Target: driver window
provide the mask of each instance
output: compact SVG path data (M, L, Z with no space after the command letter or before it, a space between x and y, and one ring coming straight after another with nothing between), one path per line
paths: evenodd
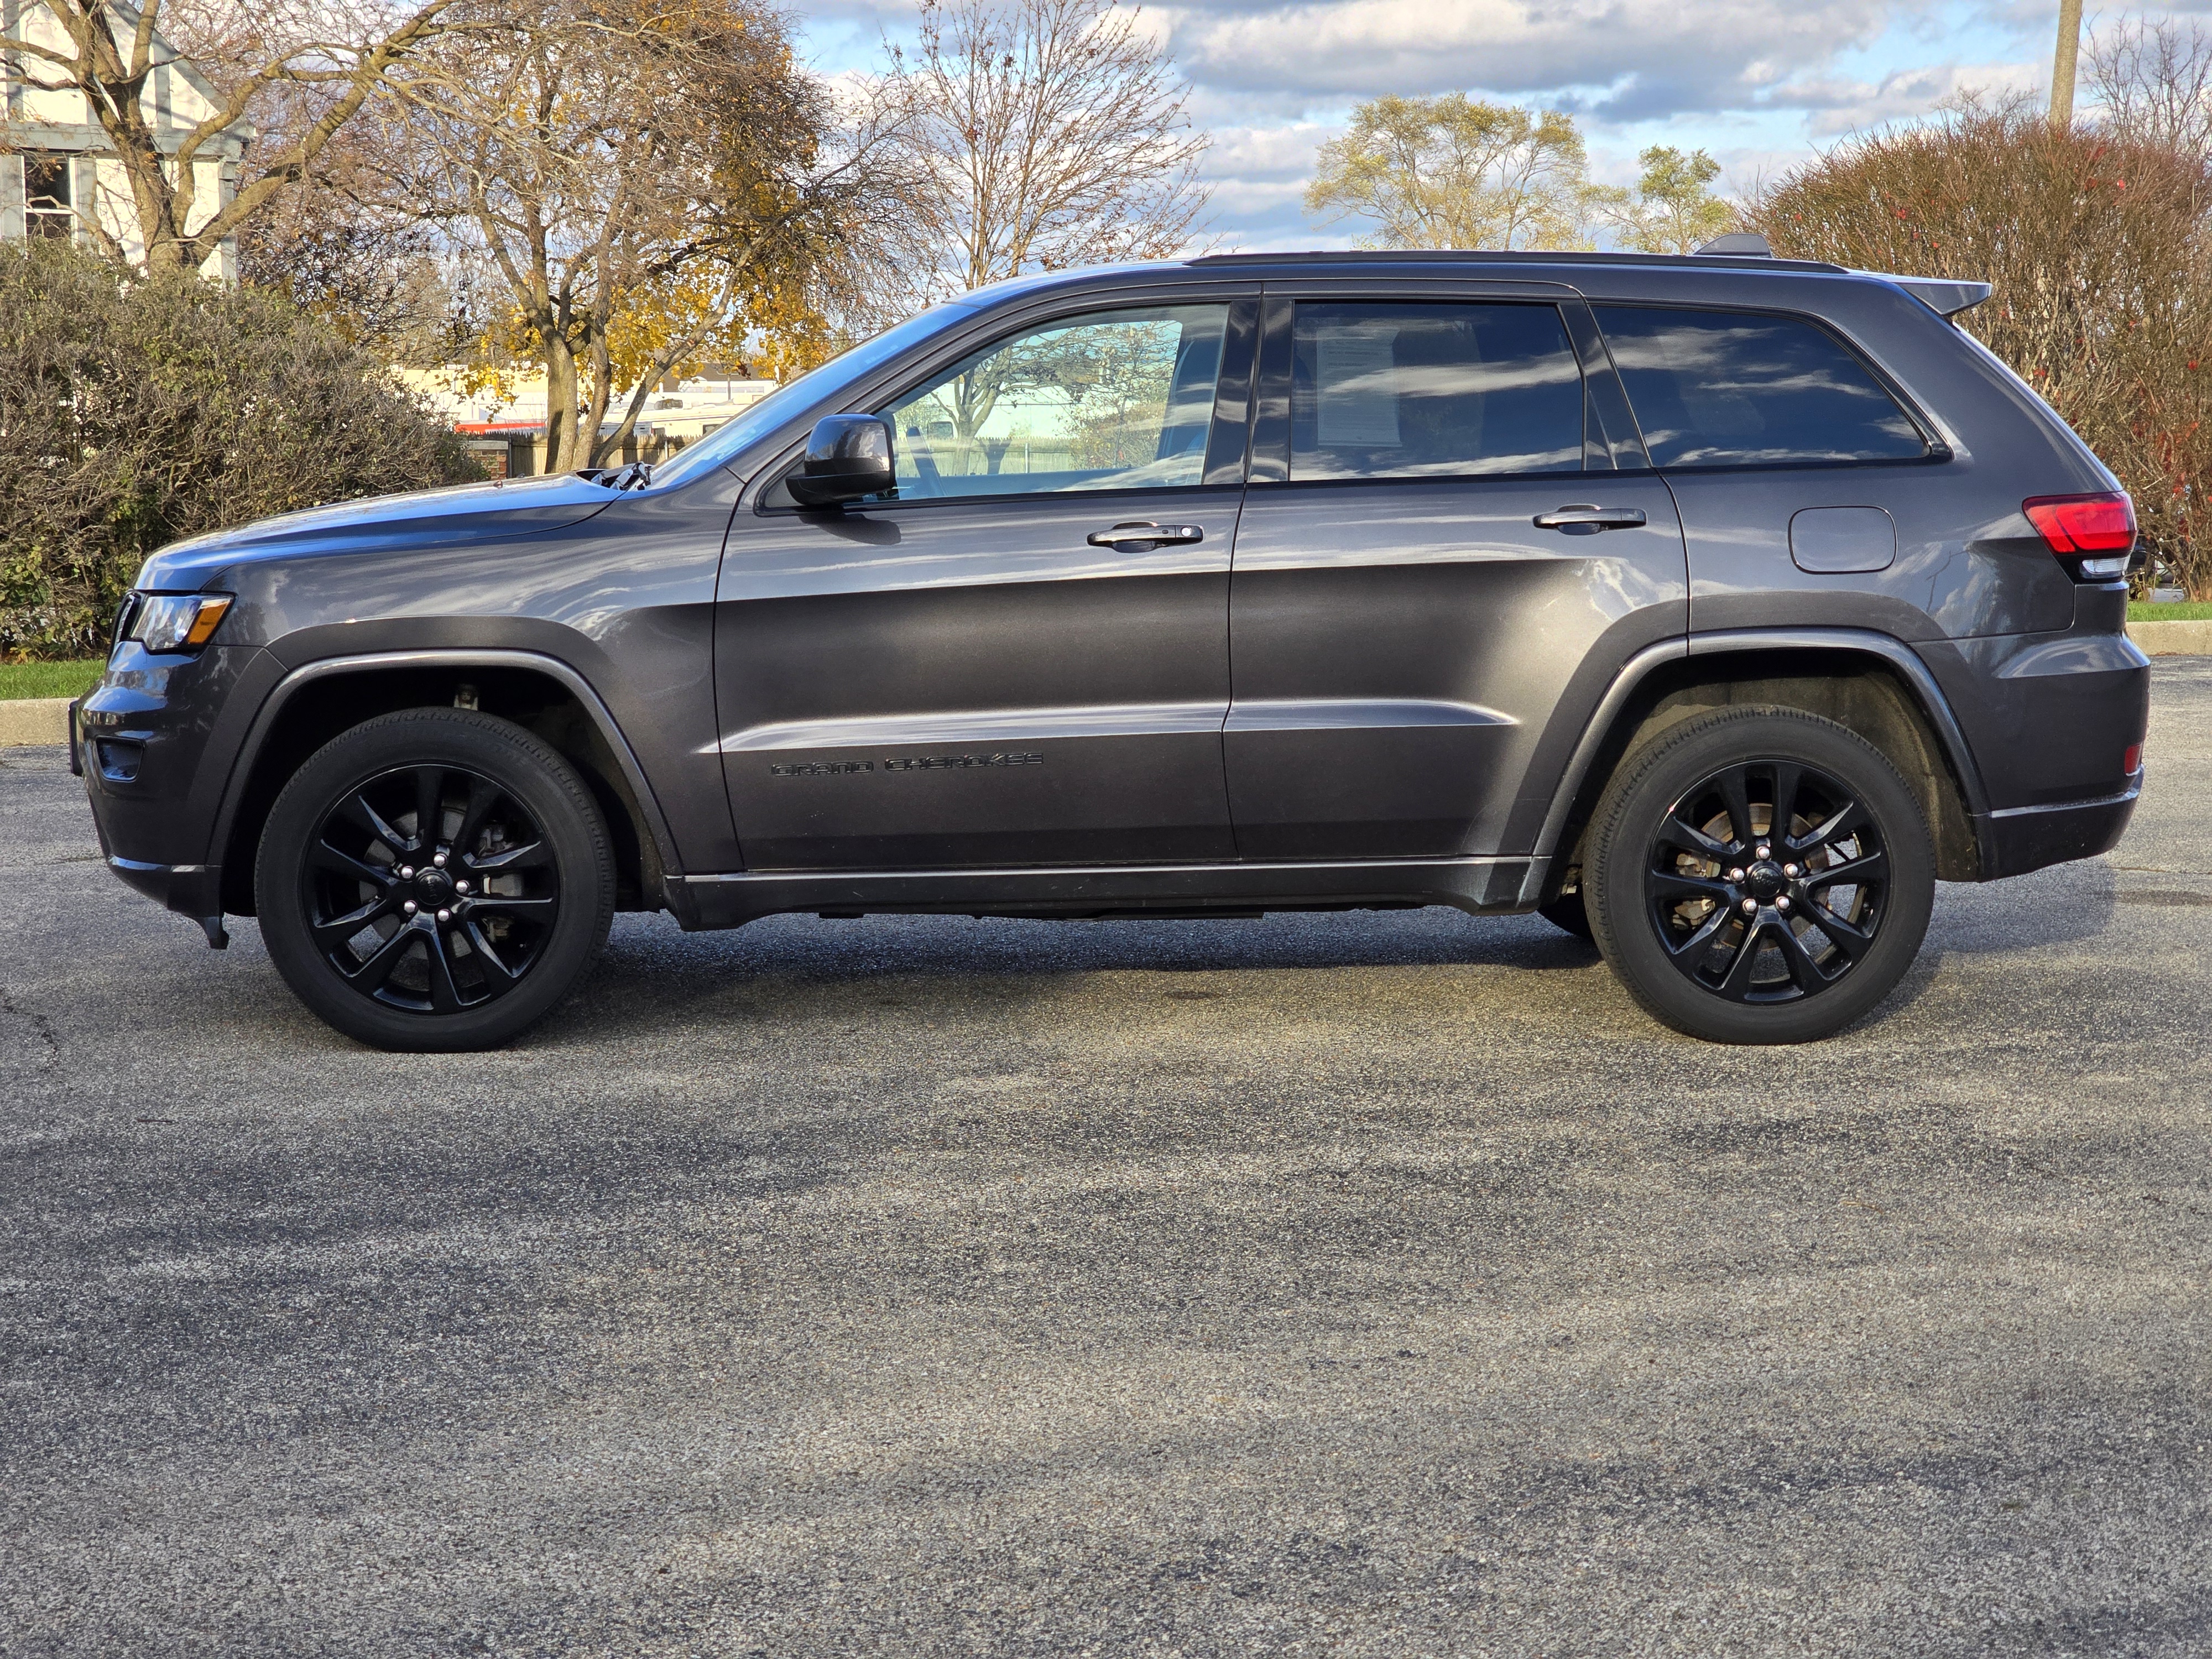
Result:
M892 428L899 499L1196 486L1201 483L1228 312L1226 303L1103 312L1057 321L993 344L883 410Z

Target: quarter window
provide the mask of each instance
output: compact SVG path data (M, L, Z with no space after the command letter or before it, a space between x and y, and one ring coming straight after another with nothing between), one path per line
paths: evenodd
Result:
M893 427L895 469L901 499L1190 486L1201 483L1228 313L1225 303L1103 313L1059 321L995 343L906 396L884 412Z
M1596 310L1607 342L1642 430L1650 462L1657 467L1731 466L1917 459L1927 446L1917 427L1859 361L1826 331L1804 319L1749 313L1602 306Z
M1294 479L1425 477L1579 471L1583 464L1583 391L1579 367L1556 307L1536 304L1371 303L1299 303L1294 319L1291 477Z

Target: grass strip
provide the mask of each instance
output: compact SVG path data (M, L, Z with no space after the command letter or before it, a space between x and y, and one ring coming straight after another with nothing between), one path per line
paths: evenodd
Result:
M2212 621L2212 602L2178 602L2159 603L2131 600L2128 607L2128 621L2132 622L2169 621Z
M73 698L89 690L99 679L105 666L104 658L58 661L13 663L0 662L0 701L52 698Z

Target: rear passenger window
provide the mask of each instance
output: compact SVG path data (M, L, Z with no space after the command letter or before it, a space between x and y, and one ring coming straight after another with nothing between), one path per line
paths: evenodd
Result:
M1420 477L1580 470L1583 465L1583 386L1578 364L1555 307L1504 304L1300 303L1295 310L1291 474L1292 479Z
M1692 467L1916 459L1927 453L1922 433L1860 362L1823 330L1802 319L1747 313L1600 306L1596 313L1656 467Z

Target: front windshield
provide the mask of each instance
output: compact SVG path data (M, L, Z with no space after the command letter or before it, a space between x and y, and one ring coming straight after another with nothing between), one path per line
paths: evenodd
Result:
M840 392L886 361L971 313L971 307L955 303L938 306L843 352L817 368L764 397L721 428L652 470L650 487L655 489L682 483L727 462L811 406L834 399Z

